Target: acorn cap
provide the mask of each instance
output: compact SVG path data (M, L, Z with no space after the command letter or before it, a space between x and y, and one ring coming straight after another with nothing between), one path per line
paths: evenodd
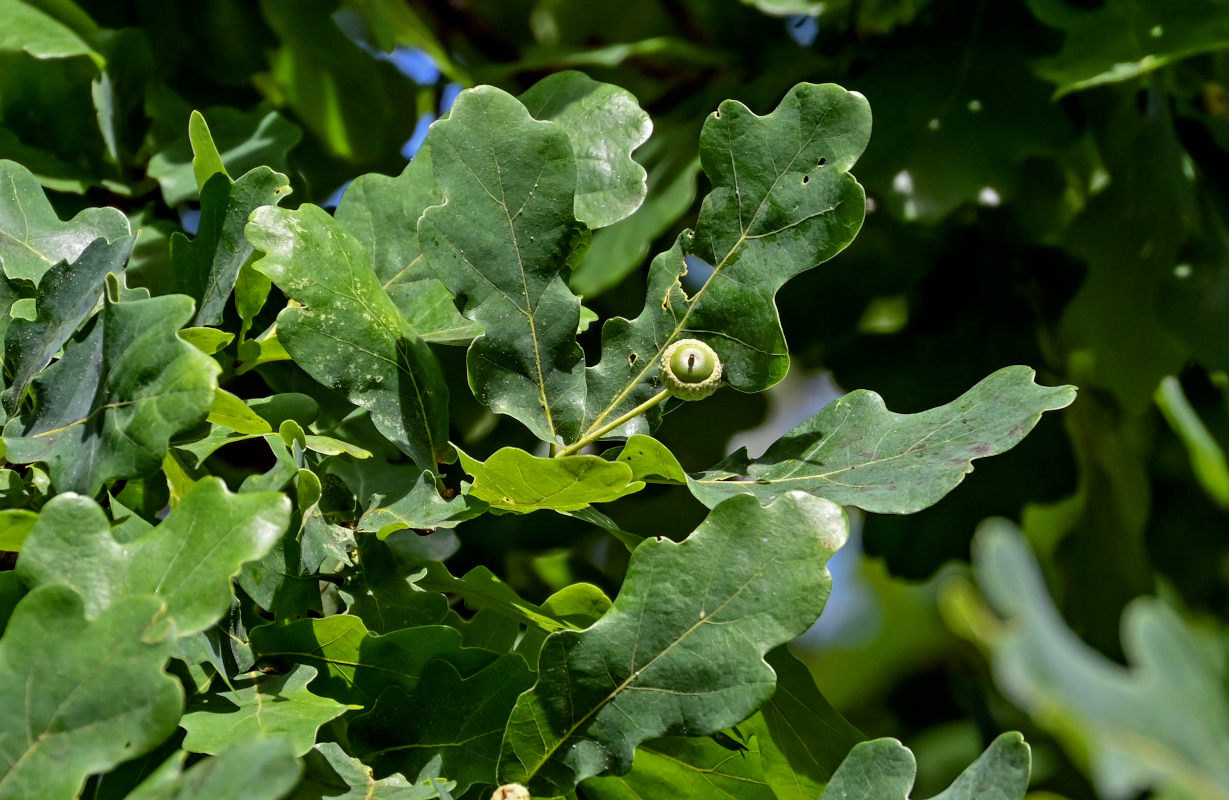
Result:
M721 360L713 348L700 340L692 339L681 339L671 344L663 353L660 365L661 375L666 387L673 396L690 401L703 399L714 393L720 384L723 372Z

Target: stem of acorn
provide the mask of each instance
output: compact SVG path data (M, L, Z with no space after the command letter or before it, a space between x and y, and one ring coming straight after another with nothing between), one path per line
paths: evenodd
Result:
M656 395L637 406L631 410L583 437L574 443L555 452L554 457L560 457L572 454L589 444L596 441L606 434L657 405L670 395L669 390L663 390Z

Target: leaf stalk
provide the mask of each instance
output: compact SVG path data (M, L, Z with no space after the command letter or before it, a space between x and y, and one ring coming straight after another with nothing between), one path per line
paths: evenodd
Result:
M573 454L587 445L596 441L606 434L659 404L671 394L667 388L619 417L605 424L571 444L559 450L553 455L557 458Z

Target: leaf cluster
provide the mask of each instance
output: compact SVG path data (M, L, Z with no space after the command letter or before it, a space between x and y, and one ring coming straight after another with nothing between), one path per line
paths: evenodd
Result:
M1199 155L1221 149L1222 7L1204 0L1139 13L1133 0L1079 10L1048 0L953 27L967 3L657 2L621 21L555 4L425 4L359 0L126 8L0 0L0 339L0 551L0 797L487 798L500 784L523 783L535 797L904 798L921 795L1022 798L1030 782L1030 750L1013 726L1071 755L1055 786L1090 784L1110 798L1152 788L1223 797L1224 671L1173 603L1128 599L1150 589L1148 438L1163 414L1172 451L1191 459L1182 499L1229 505L1229 470L1190 388L1222 387L1221 209ZM857 667L837 676L786 648L798 636L839 635L842 605L821 617L835 584L868 580L828 565L856 525L894 572L921 578L966 549L977 519L1020 512L1046 469L1072 497L1023 519L1077 633L1116 656L1112 628L1124 606L1125 668L1078 644L1057 614L1020 539L991 524L974 547L975 580L950 579L941 599L949 627L985 651L977 734L931 774L894 738L866 739L842 711L873 735L916 733L849 700L857 691L889 693L888 671L977 650L894 618ZM720 358L722 389L701 403L670 395L662 356L679 340L700 340ZM810 398L821 365L852 391ZM1075 400L1071 382L1086 388L1062 431L1040 419ZM1199 606L1219 590L1175 578L1178 594ZM790 405L790 423L758 427L767 403ZM759 446L726 447L729 434L767 428ZM909 596L893 612L921 614L935 602ZM1091 563L1115 576L1109 589L1084 579ZM883 578L874 590L884 604L906 592ZM1155 677L1167 669L1184 677L1181 691ZM1071 267L1055 281L1033 262ZM796 27L819 21L810 46Z

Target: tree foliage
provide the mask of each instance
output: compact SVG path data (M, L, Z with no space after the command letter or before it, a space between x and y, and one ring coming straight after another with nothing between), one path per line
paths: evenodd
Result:
M989 3L978 0L655 0L617 11L585 2L342 0L129 4L0 0L0 797L482 798L515 781L539 798L734 797L769 799L1059 796L1229 798L1225 646L1229 281L1224 164L1229 145L1229 9L1221 0ZM720 391L696 403L662 379L680 340L697 340L720 358Z

